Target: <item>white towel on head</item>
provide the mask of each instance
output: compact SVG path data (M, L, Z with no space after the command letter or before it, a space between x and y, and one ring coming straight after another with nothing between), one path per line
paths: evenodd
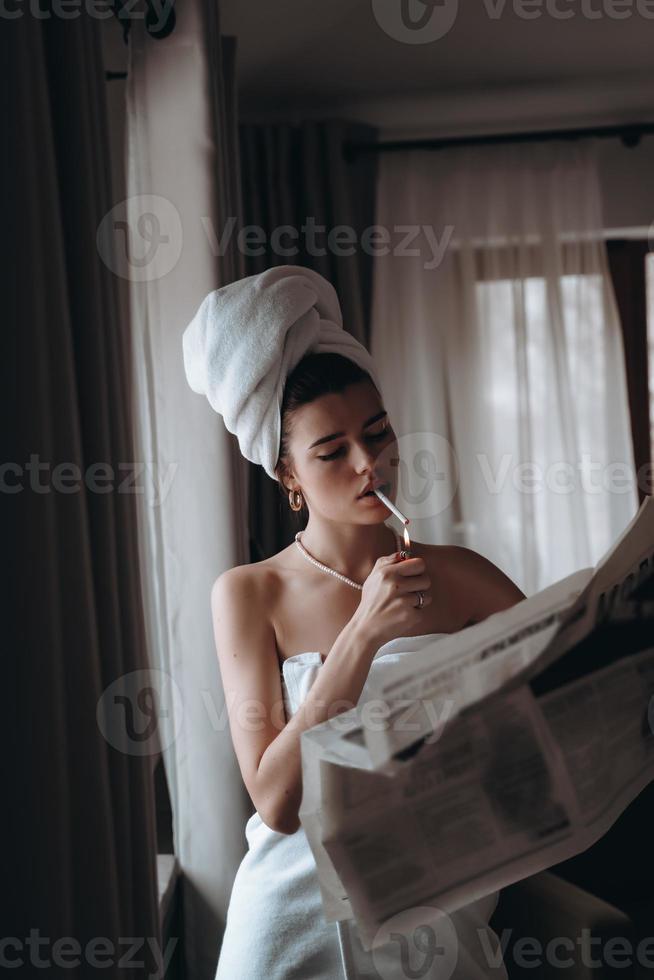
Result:
M286 377L308 352L340 353L366 370L381 393L381 387L371 355L342 325L342 314L335 288L322 276L313 270L300 266L282 265L240 280L210 292L183 333L183 352L186 377L192 390L206 396L213 409L222 416L227 429L237 437L242 455L252 462L261 464L272 479L279 452L281 432L281 405Z

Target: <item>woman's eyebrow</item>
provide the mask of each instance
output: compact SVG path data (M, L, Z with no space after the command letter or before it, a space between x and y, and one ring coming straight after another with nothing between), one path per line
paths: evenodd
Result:
M340 431L320 438L311 444L308 448L308 450L314 447L345 435L345 431ZM362 429L366 428L387 414L387 410L382 410L382 411L371 417L363 424Z

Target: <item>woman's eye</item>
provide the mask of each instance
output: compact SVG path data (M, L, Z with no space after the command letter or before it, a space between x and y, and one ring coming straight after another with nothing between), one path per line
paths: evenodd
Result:
M384 427L380 432L372 434L366 438L372 441L377 441L383 439L388 434L390 426L386 423ZM317 458L324 461L332 460L343 455L344 447L342 446L332 454L325 456L318 456Z
M373 441L376 441L384 438L387 434L388 429L385 429L380 432L373 434L368 438Z

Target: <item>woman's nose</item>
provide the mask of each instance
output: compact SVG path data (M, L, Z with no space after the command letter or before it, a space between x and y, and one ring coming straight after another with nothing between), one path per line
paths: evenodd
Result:
M361 446L357 448L356 457L356 464L359 472L369 469L371 478L378 453L377 449L365 446Z

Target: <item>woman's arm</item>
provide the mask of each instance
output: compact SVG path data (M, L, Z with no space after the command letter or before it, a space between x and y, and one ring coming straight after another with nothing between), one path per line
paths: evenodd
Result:
M298 815L302 794L300 737L302 732L356 705L363 689L378 644L360 624L356 614L338 635L305 700L286 723L274 630L267 612L274 583L265 573L254 573L246 566L237 566L222 574L213 586L211 600L215 639L233 742L243 779L252 800L263 821L278 833L293 834L301 827Z

